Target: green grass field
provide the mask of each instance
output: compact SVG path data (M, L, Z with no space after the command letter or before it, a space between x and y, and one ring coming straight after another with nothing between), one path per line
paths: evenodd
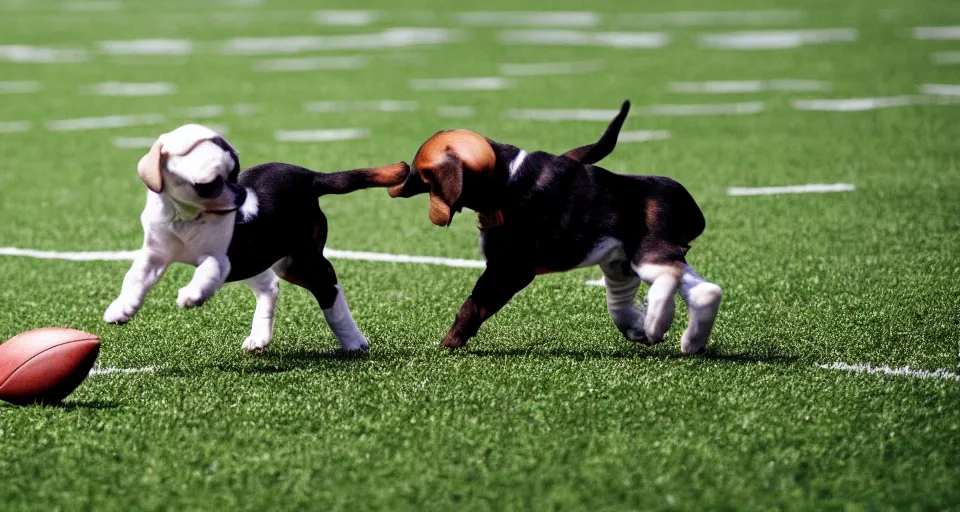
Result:
M960 50L960 40L916 40L913 26L960 26L960 7L947 0L810 2L768 0L552 2L494 0L462 10L596 10L600 23L586 31L663 31L671 43L652 49L498 44L499 27L462 26L449 2L368 0L319 6L305 0L249 2L69 2L0 0L0 44L87 51L85 62L13 62L0 52L0 82L36 82L35 92L0 95L0 203L0 246L50 251L113 251L139 248L144 190L134 170L145 149L115 148L114 137L152 138L190 120L225 127L245 166L277 159L327 171L412 159L420 143L439 129L464 127L523 148L559 152L596 139L604 122L547 122L504 118L508 109L615 109L628 97L635 106L624 130L669 130L670 139L620 145L602 164L615 172L669 175L686 185L709 220L688 258L698 271L726 290L708 354L681 358L682 306L666 343L650 349L624 341L606 314L603 288L583 284L601 276L597 268L540 277L491 320L465 350L452 354L437 346L480 269L332 259L358 323L372 343L368 357L343 357L311 295L283 283L273 344L265 355L251 357L240 349L253 312L253 297L243 285L229 285L200 310L178 310L174 299L193 269L175 266L153 291L139 316L122 328L103 324L100 316L117 292L129 262L81 262L0 256L0 340L42 325L72 326L102 336L101 367L154 368L155 372L91 376L61 407L0 407L0 510L503 510L530 509L649 510L960 510L960 105L921 104L858 112L796 111L793 100L916 96L923 84L960 84L960 65L934 65L931 54ZM466 211L445 231L428 222L425 197L392 201L382 189L320 200L331 224L329 246L334 249L478 259L475 217ZM236 37L371 34L396 26L459 29L459 39L444 44L267 55L220 54L221 43ZM753 52L700 47L700 35L731 30L855 28L857 40ZM497 91L421 91L410 88L413 79L498 76L500 63L603 61L600 71L562 76L515 76L513 88ZM643 23L624 14L717 10L798 10L800 17L767 25ZM831 91L766 91L719 95L672 93L671 81L812 79L832 84ZM268 73L253 71L263 59L365 55L363 69ZM155 38L193 40L192 52L184 55L110 55L98 51L98 41ZM748 115L642 116L649 105L763 102L763 112ZM126 114L164 114L165 121L145 126L69 131L48 130L47 121ZM308 113L305 102L384 99L419 102L414 112ZM726 188L796 185L810 183L854 183L852 193L728 196ZM368 128L369 139L315 143L275 142L275 130ZM175 95L122 97L92 95L88 88L99 82L170 82ZM382 15L367 26L323 26L311 14L320 9L375 9ZM819 366L840 363L947 372L930 379L827 370ZM438 106L473 107L475 115L454 119L438 116ZM185 108L222 104L214 118L190 118Z

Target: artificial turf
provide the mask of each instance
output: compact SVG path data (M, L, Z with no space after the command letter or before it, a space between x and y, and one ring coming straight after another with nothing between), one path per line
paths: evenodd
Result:
M590 8L604 15L596 30L664 30L672 42L659 50L499 45L496 28L459 27L450 3L365 1L346 6L275 0L258 3L123 2L117 11L67 11L78 2L0 0L0 43L89 49L86 63L0 63L2 81L36 80L39 93L0 95L0 121L31 121L31 131L0 134L0 245L54 251L130 250L138 247L144 190L133 169L144 150L114 148L116 136L153 137L190 120L225 126L245 165L277 160L328 171L411 159L420 143L441 128L465 127L520 147L558 152L596 139L604 123L505 120L509 108L615 108L627 97L636 105L764 101L764 112L742 116L630 117L624 130L670 130L669 140L620 145L601 165L617 172L670 175L691 190L709 225L688 256L695 268L726 291L708 354L679 357L682 306L666 343L649 349L623 340L606 315L602 288L583 285L601 276L596 268L540 277L486 324L467 349L452 354L436 346L481 270L333 259L355 317L372 344L369 357L342 356L312 297L291 285L282 285L274 344L260 357L240 351L253 311L253 296L243 286L229 285L200 310L179 311L174 298L192 269L175 266L151 294L140 316L124 327L106 326L100 316L118 290L128 263L52 261L0 256L0 340L41 325L67 325L102 336L101 367L154 368L154 372L93 376L60 407L0 407L0 506L3 510L526 509L743 509L960 510L960 381L846 373L819 368L835 362L957 372L960 358L960 105L918 105L863 112L810 112L791 109L792 99L913 95L923 83L960 84L960 66L934 66L930 53L958 49L957 42L913 40L912 26L960 24L960 12L952 2L767 2L743 0L584 4L567 0L550 3L549 10ZM426 199L392 200L381 189L320 200L330 222L330 248L477 259L475 220L465 211L447 231L433 226L426 216ZM272 74L251 71L251 62L273 56L221 55L218 44L233 37L371 33L402 24L463 30L456 42L386 50L317 52L368 56L364 69ZM740 28L856 28L857 41L766 51L701 49L698 35ZM605 69L585 75L519 77L508 91L411 91L410 79L497 75L498 64L603 60ZM800 9L800 21L772 26L639 27L622 12ZM784 79L831 81L833 91L707 95L670 93L669 81ZM181 56L113 56L96 53L96 41L179 37L197 42L193 54ZM168 116L162 125L69 132L47 131L47 120L149 112ZM417 100L417 112L309 113L302 105L313 100ZM312 144L274 142L275 129L369 128L370 139ZM726 187L855 183L853 193L728 197ZM178 94L155 97L98 97L85 92L93 82L174 82ZM366 27L319 27L310 14L320 8L377 9L384 15ZM487 10L543 10L542 3L494 1L482 5ZM436 115L440 105L473 106L475 116L452 120ZM226 108L212 119L189 118L184 108L215 104ZM232 108L240 103L258 107L251 116Z

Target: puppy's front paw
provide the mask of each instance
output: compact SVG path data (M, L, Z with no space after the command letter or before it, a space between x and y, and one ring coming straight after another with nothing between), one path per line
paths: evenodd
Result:
M259 352L263 351L268 347L272 340L270 337L252 334L246 338L242 345L242 350L249 352Z
M207 299L202 289L196 288L189 285L180 289L178 293L177 303L180 308L191 308L201 306Z
M441 341L440 345L449 349L454 350L462 347L467 344L467 340L458 336L448 335Z
M349 337L351 339L340 339L341 350L345 352L365 352L369 351L369 342L363 335Z
M136 308L125 303L118 299L117 299L108 307L104 314L103 318L106 323L113 324L123 324L128 322L136 312Z

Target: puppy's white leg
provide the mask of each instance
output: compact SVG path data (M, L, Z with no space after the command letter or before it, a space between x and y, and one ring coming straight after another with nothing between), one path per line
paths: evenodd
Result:
M689 325L683 334L681 340L681 351L685 354L694 354L704 350L708 342L708 338L717 315L722 296L722 291L720 287L707 281L697 274L689 265L685 265L680 287L680 295L688 306L690 313Z
M181 308L188 308L200 306L214 294L224 283L230 271L230 264L225 255L210 256L206 254L199 259L197 268L189 284L179 290L177 302Z
M256 299L256 305L250 334L243 343L242 348L248 351L263 350L271 343L273 335L273 322L279 290L279 278L272 269L268 269L262 273L244 281L252 290Z
M644 330L644 310L635 304L635 300L641 281L639 277L631 273L627 274L619 268L620 261L600 266L604 279L608 312L614 323L626 339L647 344L647 340Z
M151 252L144 247L137 256L124 278L121 291L117 299L113 301L104 314L104 320L108 323L120 324L128 322L141 308L147 294L164 272L169 264L165 256Z
M643 281L650 284L647 296L647 307L644 325L644 329L649 343L660 343L671 326L675 312L674 301L674 296L680 283L681 269L676 265L649 264L644 263L634 269Z
M336 284L337 295L333 305L329 308L322 310L324 317L340 344L342 350L350 352L353 351L365 351L369 350L369 344L367 340L360 331L354 320L346 302L342 288Z

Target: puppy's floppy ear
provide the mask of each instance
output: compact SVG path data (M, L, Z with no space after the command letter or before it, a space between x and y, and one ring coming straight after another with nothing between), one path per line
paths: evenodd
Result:
M460 198L463 187L463 165L459 159L448 156L434 169L423 171L425 177L430 183L430 194L429 217L434 224L443 227L449 227L454 214L453 207Z
M163 189L162 166L162 142L158 139L153 145L148 153L141 158L137 166L138 174L148 189L156 193L161 193Z
M431 191L429 185L423 181L416 171L408 167L407 175L405 181L402 183L388 188L388 192L391 197L398 198L396 197L407 198Z
M630 105L629 99L622 104L620 111L611 122L599 140L595 143L583 146L570 150L562 155L584 164L593 164L600 161L611 153L614 149L616 145L618 136L629 111Z

